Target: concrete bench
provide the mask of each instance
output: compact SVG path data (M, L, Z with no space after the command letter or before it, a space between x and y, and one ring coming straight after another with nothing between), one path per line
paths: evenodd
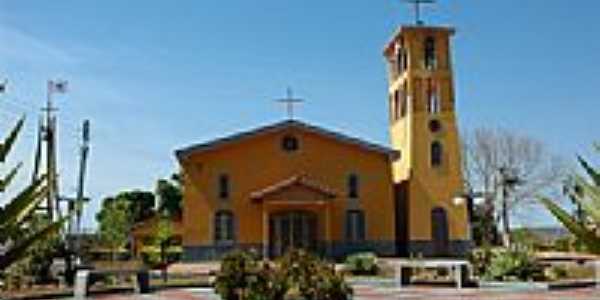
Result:
M407 269L409 270L421 268L426 268L439 269L443 268L448 269L453 278L453 280L456 284L456 289L461 289L468 279L469 274L468 270L470 266L469 262L465 260L445 259L408 259L406 260L395 260L391 263L395 266L396 272L396 278L397 288L401 289L404 282L409 283L409 277L411 272L404 273L402 269Z
M133 277L133 288L135 293L140 294L145 294L150 292L149 275L149 271L140 269L138 270L88 270L84 269L82 270L78 270L76 274L74 290L74 299L84 299L88 296L89 289L96 279L102 276L110 275L127 276Z

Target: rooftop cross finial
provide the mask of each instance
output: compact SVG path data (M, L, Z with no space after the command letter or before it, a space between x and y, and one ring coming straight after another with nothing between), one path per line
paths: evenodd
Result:
M294 117L294 105L304 102L304 100L298 98L294 98L292 89L288 87L286 93L286 97L287 98L275 100L281 103L285 104L288 117L291 121Z
M415 21L417 25L423 25L424 23L421 19L421 5L429 4L433 4L437 1L435 0L402 0L405 2L409 4L413 4L414 5L415 15Z

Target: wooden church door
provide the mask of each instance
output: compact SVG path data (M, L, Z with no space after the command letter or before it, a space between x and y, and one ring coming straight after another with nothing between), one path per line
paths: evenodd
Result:
M433 255L436 256L447 256L449 253L449 234L447 214L445 209L440 207L432 209L431 216L431 220Z

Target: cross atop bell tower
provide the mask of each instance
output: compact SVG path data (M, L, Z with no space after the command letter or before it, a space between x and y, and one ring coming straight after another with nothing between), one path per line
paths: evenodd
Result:
M423 5L429 4L433 4L437 1L433 0L403 0L404 2L409 4L414 5L415 19L415 24L418 25L424 25L423 19L422 21L421 19L421 9Z

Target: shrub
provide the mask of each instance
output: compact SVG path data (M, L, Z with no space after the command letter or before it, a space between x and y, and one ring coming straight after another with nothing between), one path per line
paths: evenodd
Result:
M345 281L343 275L339 274L335 272L335 267L302 250L292 250L285 255L279 262L279 266L293 289L297 290L302 297L306 299L333 300L347 300L352 294L352 289Z
M366 253L360 253L348 256L346 259L345 264L346 268L354 275L373 275L377 274L378 268L376 254L368 252Z
M222 262L221 269L215 284L217 293L224 299L228 300L239 299L266 300L283 300L292 295L296 295L305 299L332 300L347 300L353 291L341 275L336 273L334 267L306 252L293 250L289 252L276 263L258 262L257 257L251 253L235 251L225 256Z
M250 275L255 274L258 270L256 258L250 253L238 251L234 251L226 255L221 262L221 269L215 283L215 287L218 294L225 300L234 300L239 299L239 295L248 287L251 280Z
M485 275L487 269L491 262L493 256L493 252L491 247L483 247L472 250L469 256L469 259L473 268L474 275L481 277Z
M551 280L557 280L567 278L569 275L568 271L566 267L561 265L554 265L547 269L545 273L546 277Z
M572 250L573 249L572 245L573 241L571 237L561 237L553 241L553 250L563 252L568 252Z
M491 257L489 266L483 275L486 279L508 281L515 280L538 280L543 279L543 267L538 263L530 252L518 250L507 250L503 249L501 250L493 251Z

